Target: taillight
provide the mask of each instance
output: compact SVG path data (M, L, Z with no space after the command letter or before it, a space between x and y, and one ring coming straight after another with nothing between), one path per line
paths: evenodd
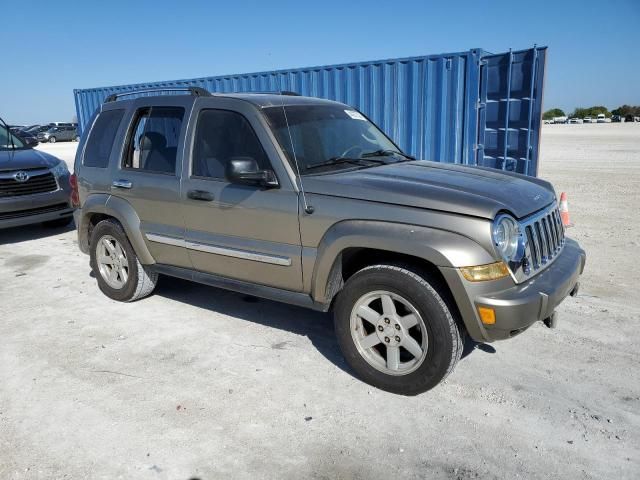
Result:
M77 177L75 173L70 175L69 180L71 188L71 202L73 207L80 207L80 199L79 195Z

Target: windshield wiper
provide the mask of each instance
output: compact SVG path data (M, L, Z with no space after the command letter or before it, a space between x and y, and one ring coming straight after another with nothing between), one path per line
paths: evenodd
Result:
M381 164L385 164L386 162L382 160L363 158L337 157L332 157L326 161L311 165L306 166L305 170L310 170L322 167L342 164L349 163L360 166L365 167Z
M398 155L403 157L408 160L415 160L415 157L396 150L388 149L382 149L371 152L362 153L361 157L364 158L380 156L391 156Z

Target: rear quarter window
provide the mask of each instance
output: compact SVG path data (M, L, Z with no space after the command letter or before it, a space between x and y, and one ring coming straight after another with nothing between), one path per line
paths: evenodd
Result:
M124 113L124 109L115 109L106 111L100 114L96 120L88 138L83 159L83 165L87 167L104 168L108 166L111 153L116 134Z

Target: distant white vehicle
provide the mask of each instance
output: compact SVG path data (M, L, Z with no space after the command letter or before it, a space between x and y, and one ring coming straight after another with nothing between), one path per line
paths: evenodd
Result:
M605 115L601 113L597 115L597 119L596 122L599 123L606 123L606 119L607 120Z
M568 117L564 116L560 116L558 117L554 117L553 119L553 123L560 124L567 123Z
M583 119L583 123L595 123L595 119L589 116L588 116Z
M571 118L568 121L569 124L582 124L583 122L583 120L575 117Z

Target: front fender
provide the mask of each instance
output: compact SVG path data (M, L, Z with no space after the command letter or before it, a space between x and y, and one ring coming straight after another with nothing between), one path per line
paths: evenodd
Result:
M147 248L142 232L140 219L131 205L124 199L107 194L94 194L87 197L81 209L77 211L76 222L78 233L79 246L84 253L88 253L89 249L89 240L88 236L90 219L92 215L96 213L106 215L117 219L123 227L132 246L139 260L143 264L154 264L155 260Z
M311 291L312 297L317 302L328 303L335 292L332 276L335 272L342 252L348 248L370 248L413 256L423 259L439 267L457 267L487 264L495 261L492 255L476 242L465 236L444 230L396 223L358 220L339 222L328 229L318 246L312 279Z

